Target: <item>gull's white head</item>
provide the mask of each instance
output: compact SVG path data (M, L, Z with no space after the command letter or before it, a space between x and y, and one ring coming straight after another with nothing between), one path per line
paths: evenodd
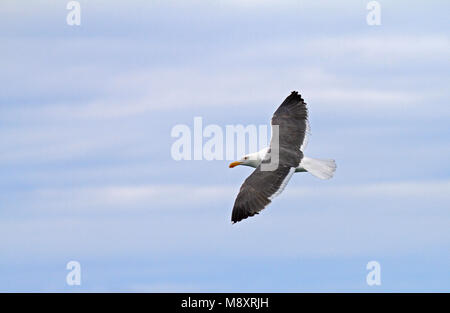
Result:
M261 162L265 153L267 152L267 148L265 148L260 151L253 153L245 155L239 160L231 163L229 164L229 168L232 168L239 165L243 165L252 167L256 168Z

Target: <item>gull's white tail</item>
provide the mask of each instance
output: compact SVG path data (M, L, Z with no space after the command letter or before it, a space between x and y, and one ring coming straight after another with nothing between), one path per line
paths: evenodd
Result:
M313 175L321 179L329 179L333 176L336 169L336 164L334 160L328 159L318 159L310 158L305 156L300 163L300 167L307 171Z

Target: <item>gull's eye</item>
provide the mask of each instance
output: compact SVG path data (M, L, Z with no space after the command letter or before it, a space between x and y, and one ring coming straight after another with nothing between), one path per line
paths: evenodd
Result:
M245 158L244 156L244 160L247 160L248 159L247 155Z

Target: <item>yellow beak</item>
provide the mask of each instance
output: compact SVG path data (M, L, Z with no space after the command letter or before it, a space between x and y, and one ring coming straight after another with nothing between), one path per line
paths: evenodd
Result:
M229 168L232 168L238 165L242 164L242 162L236 161L234 162L233 162L229 164Z

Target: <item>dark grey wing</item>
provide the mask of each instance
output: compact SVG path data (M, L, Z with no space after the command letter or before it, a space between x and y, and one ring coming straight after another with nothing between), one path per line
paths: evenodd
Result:
M276 110L272 118L272 136L274 136L274 125L278 125L279 143L279 161L280 165L297 167L303 157L302 151L300 151L308 131L308 113L306 104L300 95L295 91L293 91ZM270 150L273 150L274 137L271 140Z
M235 201L232 213L232 223L238 222L248 217L256 214L263 209L270 203L272 198L280 193L284 188L292 175L295 171L294 167L279 166L275 171L261 171L261 166L258 166L255 170L244 182L241 187L238 195Z

